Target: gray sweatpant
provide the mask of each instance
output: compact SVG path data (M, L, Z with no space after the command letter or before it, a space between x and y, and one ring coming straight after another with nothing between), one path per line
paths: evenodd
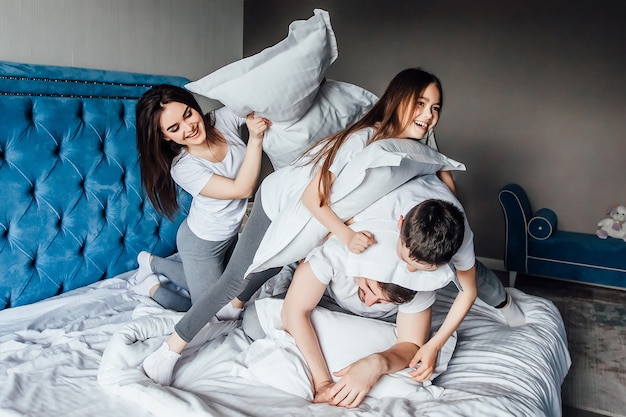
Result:
M177 247L180 260L174 259L169 259L153 256L150 266L153 272L165 276L175 285L188 291L192 299L182 296L179 292L162 285L155 293L153 297L163 307L177 311L187 311L200 297L206 291L213 285L213 281L222 274L230 258L238 239L237 234L223 241L209 241L200 238L193 233L185 220L178 229L177 236Z
M283 268L274 268L244 277L247 268L251 265L257 250L271 222L265 213L261 203L261 187L256 194L253 206L248 220L231 256L230 261L221 275L216 279L211 279L209 285L193 303L191 307L174 328L176 332L185 342L190 342L193 338L223 306L236 297L245 302L268 280Z
M475 263L476 270L477 297L492 307L498 307L507 301L507 294L502 283L492 270L488 268L477 259Z

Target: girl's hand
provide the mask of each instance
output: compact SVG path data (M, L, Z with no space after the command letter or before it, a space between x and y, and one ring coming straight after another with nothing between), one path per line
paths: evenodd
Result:
M372 233L367 231L361 231L359 232L354 232L350 235L346 245L351 252L357 254L361 253L366 250L370 245L377 243Z
M249 113L246 118L246 124L249 130L250 138L262 139L266 130L272 125L272 122L268 119L261 117L254 117L254 113Z
M334 382L328 381L315 388L313 403L329 403L333 398L331 391L332 387L334 386Z

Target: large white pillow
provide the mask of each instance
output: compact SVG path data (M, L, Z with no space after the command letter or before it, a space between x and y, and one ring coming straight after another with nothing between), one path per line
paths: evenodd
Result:
M291 335L282 330L282 323L280 316L283 300L272 298L256 300L256 309L260 323L267 336L254 342L241 356L233 369L233 374L247 379L274 387L309 400L313 398L310 375L305 360L297 348ZM326 361L331 372L337 371L361 358L373 353L383 351L395 344L397 340L395 325L387 322L332 311L317 307L311 315ZM384 375L367 395L373 398L396 397L409 398L419 392L422 387L429 386L430 382L420 383L410 380L408 369L389 375ZM443 346L437 359L436 367L431 380L445 371L456 346L456 332Z
M390 191L398 187L417 175L433 174L441 170L466 170L464 165L415 140L399 139L386 139L377 141L367 146L353 158L337 176L332 188L331 203L335 212L345 210L350 217L369 205Z
M331 208L342 220L347 220L389 192L416 176L432 174L440 170L465 170L464 164L456 161L415 140L399 139L387 139L377 141L367 146L352 159L338 175L332 187L331 198ZM319 245L320 241L328 232L324 226L312 216L299 200L292 202L270 225L255 255L253 263L245 274L270 268L283 266L302 259L315 247Z
M378 99L376 95L356 85L327 79L321 86L310 108L301 118L294 122L285 122L273 123L272 127L267 130L263 142L263 148L270 160L275 170L284 167L292 162L305 150L318 141L345 128L360 119L374 104Z
M230 64L196 81L189 83L185 86L190 91L212 99L218 100L236 114L243 117L253 111L259 116L266 117L275 123L298 120L310 107L328 68L338 55L336 39L331 26L328 12L320 9L314 9L314 16L305 21L295 21L290 24L288 36L279 43L256 54Z

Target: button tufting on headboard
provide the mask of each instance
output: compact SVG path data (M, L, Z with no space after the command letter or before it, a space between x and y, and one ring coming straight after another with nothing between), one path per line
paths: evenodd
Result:
M160 217L142 191L135 139L135 102L150 85L162 83L184 85L188 80L178 77L158 76L73 68L31 65L0 62L0 183L3 189L0 205L0 309L34 302L136 268L136 254L143 249L165 256L174 252L176 231L186 212L190 199L183 191L180 195L183 208L173 221Z

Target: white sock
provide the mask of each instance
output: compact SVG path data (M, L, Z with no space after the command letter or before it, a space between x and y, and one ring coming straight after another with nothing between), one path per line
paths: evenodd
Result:
M239 320L241 317L244 308L235 308L230 301L216 313L215 316L218 320L222 321L233 320Z
M181 355L170 350L167 342L163 342L163 344L154 352L145 358L143 362L143 368L146 375L154 381L162 385L167 386L171 384L174 367Z
M140 295L145 296L150 296L150 291L155 285L160 284L160 280L156 274L150 274L141 282L131 287L132 291Z
M137 255L137 260L139 265L137 272L134 279L136 284L139 284L145 280L149 276L154 273L153 272L150 265L151 256L150 252L142 251Z
M512 297L507 293L507 304L499 310L503 315L507 323L511 327L515 327L520 326L526 323L525 317L522 311L517 305Z

